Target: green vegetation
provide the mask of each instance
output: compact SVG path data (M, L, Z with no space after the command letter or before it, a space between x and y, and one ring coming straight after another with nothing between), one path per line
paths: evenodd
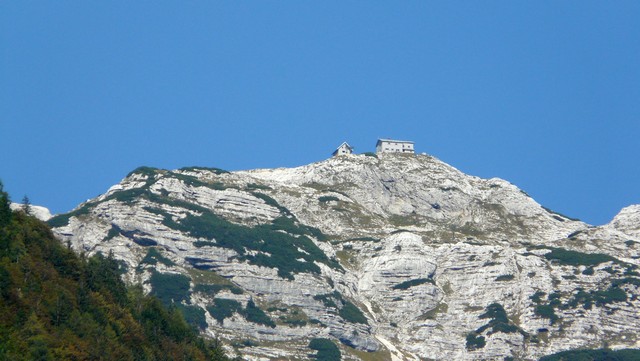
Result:
M218 298L214 300L214 304L206 307L212 317L222 324L225 319L232 316L234 312L241 314L247 321L263 325L274 328L276 326L272 319L259 308L255 304L250 298L245 309L238 301L230 299L218 299Z
M252 190L271 190L272 188L270 186L257 184L255 183L248 183L246 186L247 189Z
M363 155L371 157L378 158L378 156L373 152L365 152L361 154L363 154Z
M511 333L518 332L519 328L511 323L508 318L503 306L497 303L494 303L486 307L486 312L479 317L482 319L490 319L489 323L479 328L476 333L481 334L485 329L492 328L489 334L499 332L507 333Z
M582 265L587 266L595 266L607 262L611 262L620 263L620 261L615 258L605 254L593 253L585 253L559 248L551 248L551 251L543 256L548 260L552 260L564 265L578 266Z
M423 284L428 283L434 284L435 282L430 278L418 278L420 279L416 279L405 281L396 285L391 288L393 289L398 290L405 290L411 287Z
M184 301L188 301L190 297L190 278L180 274L176 274L153 272L150 281L152 288L151 294L156 296L166 305L170 305L173 303L180 303Z
M151 247L147 249L147 253L143 259L141 260L140 264L156 265L158 262L167 266L172 266L176 264L168 258L162 255L159 249L155 247Z
M238 312L242 310L241 304L237 301L230 299L215 299L214 304L206 307L207 310L213 318L217 320L221 325L225 318L232 317L233 313Z
M181 171L207 171L212 172L218 175L231 173L228 171L223 169L212 167L188 166L190 167L185 167L178 169Z
M185 232L194 237L203 239L216 240L216 246L235 250L240 255L239 259L248 261L250 263L271 268L278 268L278 276L289 279L293 279L293 273L305 272L320 273L320 268L313 262L321 262L336 268L340 267L336 262L329 260L323 252L308 237L312 232L311 228L298 225L291 219L286 217L281 217L275 220L272 224L249 227L232 223L214 214L208 210L202 210L200 216L189 215L178 222L173 221L170 215L166 215L163 223L168 227ZM256 255L247 254L247 250L259 251Z
M242 294L244 290L232 284L198 284L194 286L193 292L197 292L204 293L209 295L214 296L219 292L226 289L235 294Z
M339 316L343 318L347 322L367 324L368 323L366 318L360 309L356 307L352 302L346 301L343 307L339 311Z
M623 349L619 350L601 349L597 349L593 350L576 350L564 351L551 355L545 356L539 359L539 361L635 361L640 360L640 350L634 349Z
M7 196L0 183L0 359L5 360L179 360L227 360L219 344L201 339L193 328L187 324L178 308L165 308L157 298L144 295L141 287L127 288L120 278L121 271L117 261L110 256L79 257L53 237L47 225L21 212L10 212Z
M359 308L349 301L345 300L338 291L332 292L334 293L317 295L313 297L314 299L322 302L327 307L338 309L338 315L348 322L368 324L367 319Z
M251 298L248 302L246 307L241 313L246 319L247 321L255 323L260 324L273 328L276 326L273 320L267 315L258 307L257 307Z
M320 196L318 199L320 203L327 203L333 201L339 201L341 200L337 197L333 196Z
M317 351L317 352L314 358L319 361L341 361L341 354L339 348L331 340L324 338L313 338L309 344L309 348Z
M467 350L472 351L482 348L486 345L485 337L483 336L479 336L476 332L472 332L466 335L466 346Z
M559 318L555 313L554 307L551 305L537 305L534 310L535 314L541 317L549 319L551 325L555 324L559 319Z

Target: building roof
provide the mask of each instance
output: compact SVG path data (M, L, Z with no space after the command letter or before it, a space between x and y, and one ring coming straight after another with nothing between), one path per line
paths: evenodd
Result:
M351 150L355 149L354 148L350 146L347 142L343 142L340 146L336 148L336 151L340 149L341 147L345 146L349 148Z
M387 142L402 143L414 144L414 142L412 141L397 140L389 139L378 139L377 143L375 144L377 145L383 142Z

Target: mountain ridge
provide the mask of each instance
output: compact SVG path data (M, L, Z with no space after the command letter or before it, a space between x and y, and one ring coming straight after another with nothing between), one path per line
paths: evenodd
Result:
M233 344L248 340L249 346L239 346L246 357L289 357L305 359L308 340L319 337L333 339L340 345L345 359L360 359L358 352L366 351L386 359L473 359L510 357L533 359L572 347L583 347L613 339L621 346L638 347L637 340L621 335L640 331L634 294L637 290L637 207L631 206L606 226L594 227L547 210L511 183L497 178L485 179L469 176L429 155L380 154L376 157L361 155L342 156L300 167L227 172L216 168L189 167L171 171L140 167L102 195L83 204L70 213L50 219L56 233L75 248L90 253L110 251L127 265L129 282L145 282L147 292L164 292L155 275L182 275L188 281L177 301L196 314L205 334L220 336ZM597 324L615 336L608 337L589 328ZM508 320L483 316L491 309L493 314L508 315ZM617 308L610 316L604 311L613 305ZM259 308L261 317L247 316Z

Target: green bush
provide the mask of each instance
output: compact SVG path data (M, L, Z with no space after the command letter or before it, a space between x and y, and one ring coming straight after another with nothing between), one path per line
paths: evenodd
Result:
M309 344L309 348L317 351L315 359L319 361L341 361L341 354L339 349L331 340L324 338L313 338Z
M246 308L241 312L247 321L255 323L260 324L273 328L277 327L276 326L272 319L267 315L261 309L255 305L254 301L250 299L247 304Z
M339 316L343 318L344 320L349 322L356 323L368 324L367 320L362 311L358 308L352 303L348 301L346 301L343 307L339 311Z
M221 324L222 324L225 318L232 317L233 313L242 311L242 307L239 302L231 299L215 299L214 304L206 307L209 314Z
M325 203L333 201L340 201L340 199L334 196L321 196L318 199L320 203Z
M635 361L640 360L640 350L634 349L611 350L607 349L597 349L593 350L574 350L564 351L554 354L542 357L538 361Z
M234 294L242 294L243 290L235 285L229 284L198 284L194 286L193 292L199 292L214 296L222 290L227 289Z
M180 274L174 274L153 272L150 281L152 288L151 294L157 296L165 305L169 305L173 303L180 303L189 300L190 296L190 278Z
M551 251L543 256L547 259L556 261L561 264L565 265L578 266L582 265L587 266L595 266L607 262L612 262L621 263L616 259L606 254L592 253L585 253L559 248L551 248Z
M466 337L466 346L467 350L472 351L482 348L484 348L486 344L485 337L481 336L474 332L470 332Z
M405 281L396 285L391 288L393 289L398 290L405 290L411 287L427 283L435 284L433 280L429 278L418 278L420 279L416 279Z
M159 262L167 266L172 266L176 264L168 258L162 255L158 249L154 247L149 247L147 253L143 259L141 260L140 264L146 264L155 265Z
M537 305L534 310L534 313L539 316L545 318L549 319L552 325L556 323L559 319L559 318L555 313L553 306L549 305Z

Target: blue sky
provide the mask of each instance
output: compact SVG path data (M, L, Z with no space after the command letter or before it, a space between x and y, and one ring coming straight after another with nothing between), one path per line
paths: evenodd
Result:
M33 203L47 206L54 212L68 211L84 200L101 194L140 164L170 169L193 165L214 166L231 170L302 165L324 159L343 141L349 141L359 152L372 151L378 136L416 141L416 151L429 153L467 173L487 178L501 177L517 185L543 205L592 224L605 224L624 206L640 202L640 21L640 1L407 1L403 2L327 1L223 1L108 1L0 1L0 178L16 202L28 195Z

